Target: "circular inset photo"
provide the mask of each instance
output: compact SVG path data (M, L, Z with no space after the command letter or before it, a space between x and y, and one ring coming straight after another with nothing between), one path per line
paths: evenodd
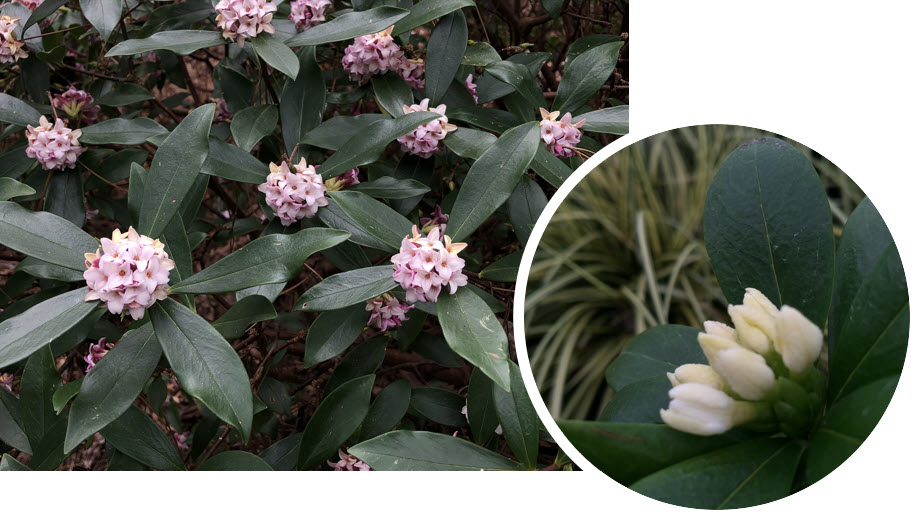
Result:
M764 131L737 126L713 125L681 128L643 139L615 153L584 177L560 203L537 242L536 230L525 252L533 254L523 300L522 336L538 391L564 436L587 461L621 484L648 497L680 506L710 509L748 507L784 498L821 480L847 460L866 440L888 407L902 371L909 333L909 301L903 265L890 231L874 205L849 177L824 157L794 141Z

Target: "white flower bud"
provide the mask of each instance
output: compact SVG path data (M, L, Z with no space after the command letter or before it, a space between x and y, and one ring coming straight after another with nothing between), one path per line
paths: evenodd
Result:
M733 328L723 323L715 321L705 321L703 325L706 333L721 336L737 342L737 333Z
M661 418L668 425L682 432L705 436L721 434L735 426L750 421L755 415L755 409L751 404L733 399L723 392L705 384L687 383L676 386L669 391L671 401L668 409L659 411Z
M734 348L738 348L739 344L734 340L718 334L703 333L699 333L698 338L699 344L711 367L716 369L716 357L721 351Z
M728 307L728 312L732 319L738 336L739 343L744 347L763 355L770 352L772 343L776 335L776 330L773 316L767 312L764 308L751 305L732 305Z
M809 320L799 311L794 308L784 305L775 317L777 336L774 341L774 348L781 356L786 367L792 372L801 373L806 372L819 356L823 345L823 334L819 327Z
M777 306L768 299L768 297L763 294L758 290L753 288L746 288L746 292L743 299L743 304L746 305L758 307L763 309L773 316L777 314L778 310Z
M715 368L734 392L744 399L754 401L763 400L776 386L775 374L761 355L741 347L737 347L720 351L716 357Z
M677 367L675 371L671 373L667 373L668 378L673 386L688 383L696 383L705 384L722 391L726 385L724 378L708 365L694 364L686 364Z

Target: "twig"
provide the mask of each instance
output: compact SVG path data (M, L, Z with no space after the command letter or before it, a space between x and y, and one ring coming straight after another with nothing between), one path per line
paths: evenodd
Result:
M88 70L78 68L67 64L61 65L66 69L79 73L86 74L95 77L107 80L110 80L118 82L134 82L130 78L108 75Z

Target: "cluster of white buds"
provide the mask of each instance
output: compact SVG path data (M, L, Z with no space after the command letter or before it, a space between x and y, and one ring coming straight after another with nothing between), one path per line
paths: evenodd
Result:
M667 424L681 431L701 435L721 434L736 426L747 424L766 429L776 427L798 429L809 421L798 422L793 415L797 410L791 404L797 397L794 393L799 389L810 393L800 401L808 404L799 411L810 412L821 402L823 382L821 374L813 367L823 347L823 331L795 308L785 305L779 309L763 294L755 289L747 288L741 305L732 305L727 309L735 327L711 320L704 323L704 332L699 333L698 342L709 364L684 364L668 375L671 384L669 409L661 410L661 418Z
M247 37L254 37L263 32L273 34L275 30L271 22L274 13L278 7L268 0L220 0L215 7L217 14L216 20L218 28L222 29L222 36L231 41L235 41L240 47L244 47L244 42Z
M27 57L27 52L22 48L24 43L18 40L14 32L16 29L16 23L21 18L15 18L3 14L0 18L0 64L11 63L18 61L21 58Z
M28 157L37 159L45 170L61 170L74 167L78 156L86 149L80 145L78 139L82 134L80 129L70 130L62 118L58 118L53 126L46 117L42 116L37 127L27 126L26 134L28 143L26 153Z

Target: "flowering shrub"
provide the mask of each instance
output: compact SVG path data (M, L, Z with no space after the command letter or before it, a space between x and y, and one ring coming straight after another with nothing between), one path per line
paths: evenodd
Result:
M522 246L546 199L582 162L583 153L557 159L540 138L537 109L550 107L570 115L585 133L575 145L591 152L627 130L624 40L601 25L561 15L561 6L531 3L524 15L474 7L472 0L423 0L393 8L386 2L228 0L144 1L45 1L33 14L20 2L2 5L4 61L0 68L0 258L16 266L12 274L1 273L0 352L0 468L365 470L562 468L568 462L542 432L511 356L509 305ZM588 36L576 41L554 37L556 31Z
M704 322L702 331L690 325L658 324L633 337L606 370L606 380L614 391L598 422L564 419L557 422L571 442L610 477L651 498L694 508L737 508L770 502L809 486L840 466L870 434L885 411L897 385L907 347L909 324L909 299L901 260L891 234L871 202L865 198L842 224L837 247L830 202L818 172L802 153L780 139L768 137L745 143L731 153L711 182L704 206L704 241L717 282L728 303L729 324L714 320Z

